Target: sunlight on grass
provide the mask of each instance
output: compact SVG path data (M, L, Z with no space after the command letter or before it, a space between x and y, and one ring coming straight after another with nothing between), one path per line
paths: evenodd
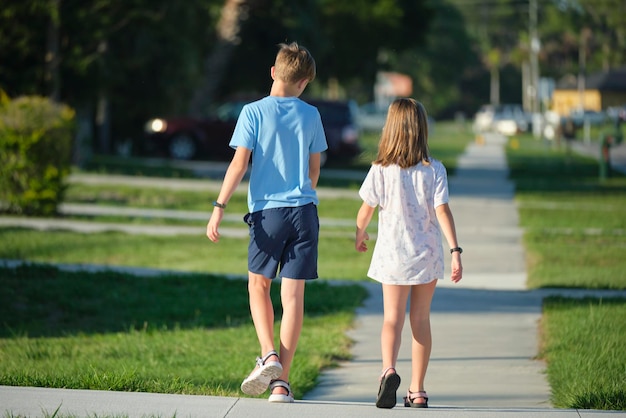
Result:
M0 284L4 290L0 297L0 316L3 320L0 332L0 384L9 385L234 396L242 396L239 389L242 380L254 365L254 359L259 355L257 337L250 319L246 281L206 275L174 275L155 278L108 272L99 273L65 272L49 267L28 266L15 269L0 268ZM355 310L368 294L363 287L356 285L332 286L328 283L312 282L307 285L305 304L305 322L291 377L294 392L298 398L314 386L320 371L350 357L350 342L345 333L352 323ZM272 293L278 321L281 315L279 291L276 287Z
M510 175L516 186L516 200L519 208L520 224L525 229L524 242L528 260L528 282L531 287L568 287L626 289L626 275L622 274L626 267L626 258L620 256L626 247L626 218L623 214L626 206L626 177L617 175L607 181L602 181L598 176L597 162L592 159L572 154L565 148L555 148L549 144L527 136L519 139L519 147L507 147L507 156L510 168Z
M624 344L626 335L626 299L589 299L577 300L553 297L545 300L542 322L543 338L542 357L548 362L548 377L552 391L552 403L559 408L626 410L626 344Z

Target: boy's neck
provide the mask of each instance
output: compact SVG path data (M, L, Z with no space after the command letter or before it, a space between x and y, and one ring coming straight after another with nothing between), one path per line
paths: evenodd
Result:
M281 97L299 97L304 90L307 84L302 82L296 83L286 83L280 80L275 79L273 83L270 92L270 96Z

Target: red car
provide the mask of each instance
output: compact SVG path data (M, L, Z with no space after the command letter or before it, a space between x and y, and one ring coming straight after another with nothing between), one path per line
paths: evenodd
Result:
M237 118L242 108L244 103L233 102L221 106L214 115L208 118L180 117L151 119L145 124L146 144L148 151L164 154L174 159L187 160L202 157L211 160L227 160L231 158L234 152L228 145L236 124Z
M237 101L227 103L219 107L216 113L209 118L203 119L189 117L161 118L152 119L147 122L145 128L148 150L167 155L171 158L186 160L192 159L229 160L235 152L228 146L239 114L246 102ZM323 157L322 162L328 159L350 159L360 154L361 150L359 143L359 132L357 128L355 108L351 102L341 101L315 100L305 100L319 109L329 148Z

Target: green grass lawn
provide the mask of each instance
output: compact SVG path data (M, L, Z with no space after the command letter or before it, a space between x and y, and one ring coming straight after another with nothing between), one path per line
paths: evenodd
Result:
M510 142L507 153L512 178L516 185L516 193L521 225L525 229L524 242L527 258L528 281L531 288L551 287L593 289L626 289L626 258L622 256L626 247L626 177L617 174L608 179L601 180L596 160L572 154L563 148L557 148L529 137ZM584 299L549 298L544 301L541 325L542 348L540 356L547 364L547 374L552 393L551 400L555 407L566 408L625 410L626 404L626 298Z
M542 357L547 359L547 376L551 387L553 405L559 408L569 408L615 410L626 410L626 299L585 299L579 300L552 297L544 301L542 322L543 338Z
M557 149L530 137L519 140L519 147L508 147L507 151L511 176L516 185L516 198L519 206L520 224L525 229L524 242L528 260L528 282L531 287L562 287L587 288L626 289L626 258L620 256L626 247L626 176L618 175L604 181L599 178L597 162L593 159L571 154L565 149Z
M258 352L258 344L248 308L247 282L208 274L172 275L155 278L108 272L98 273L64 272L52 267L27 266L14 269L0 267L0 319L0 384L50 387L199 394L226 396L241 396L239 385L252 368ZM291 374L292 388L298 398L314 386L320 370L350 358L350 342L345 333L352 323L355 310L366 297L366 291L359 285L334 286L321 282L307 283L305 301L305 323ZM275 287L273 294L278 320L280 315L279 291Z

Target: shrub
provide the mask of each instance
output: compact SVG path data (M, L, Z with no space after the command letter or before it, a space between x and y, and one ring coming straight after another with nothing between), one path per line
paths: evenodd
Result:
M64 181L70 170L72 146L72 138L74 127L74 111L67 106L55 103L44 97L21 97L11 100L0 92L0 158L0 211L10 213L30 215L50 215L56 213L58 205L62 200L65 187Z

